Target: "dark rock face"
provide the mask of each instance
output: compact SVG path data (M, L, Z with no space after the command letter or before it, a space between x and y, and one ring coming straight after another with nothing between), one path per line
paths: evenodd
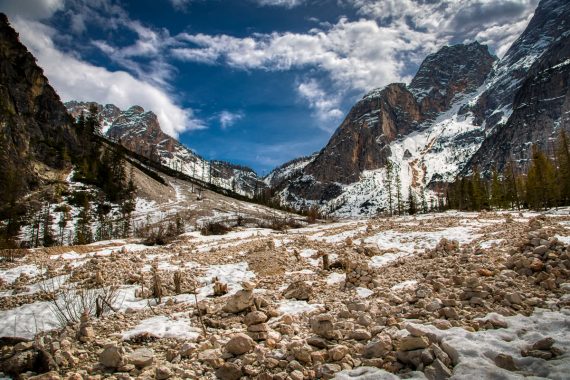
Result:
M570 29L570 3L565 0L542 0L539 4L532 19L523 33L513 44L495 68L487 90L482 94L473 110L476 116L477 123L480 125L485 122L486 129L493 129L504 115L504 108L511 109L515 95L521 87L527 76L532 63L542 55L548 47L562 35Z
M130 150L147 157L152 158L157 155L159 151L167 154L170 159L178 143L175 139L165 134L161 129L157 116L151 111L146 112L141 106L132 106L127 111L121 112L117 118L113 121L112 125L106 134L111 138L120 141L123 146Z
M544 151L551 151L553 142L558 136L561 130L570 131L570 34L554 43L530 69L514 99L513 106L513 113L506 124L498 126L494 134L485 140L481 147L471 160L469 167L476 165L483 170L489 170L494 165L501 171L509 159L522 165L530 158L531 143L536 144Z
M448 109L459 94L471 93L482 85L490 72L497 57L490 55L486 46L475 42L465 45L446 46L436 53L429 55L424 61L409 86L410 91L415 94L418 99L422 113L427 116L434 116Z
M42 69L38 67L33 56L19 40L18 35L10 25L5 14L0 14L0 159L7 164L0 165L0 193L3 197L11 194L17 196L11 188L14 182L7 179L16 176L18 191L24 192L38 187L46 181L45 175L50 169L60 169L69 164L68 156L77 153L78 149L77 137L66 109L44 75Z
M307 165L301 175L294 179L289 192L306 199L327 200L339 195L340 187L337 183L348 184L358 181L362 171L378 169L384 166L391 154L389 144L400 136L408 135L418 129L422 123L431 119L441 112L448 110L454 99L460 95L473 92L483 84L490 71L495 60L486 47L477 43L466 45L460 45L444 48L440 51L427 57L410 86L402 84L390 84L380 91L376 90L367 95L354 106L327 145L313 161Z

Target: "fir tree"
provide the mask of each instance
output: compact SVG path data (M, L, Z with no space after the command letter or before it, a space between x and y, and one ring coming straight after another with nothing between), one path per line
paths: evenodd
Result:
M75 228L75 239L74 244L78 245L82 245L92 243L93 239L91 227L91 217L90 204L87 198L85 198L81 209L79 213Z
M569 141L565 131L562 129L558 139L556 150L556 156L558 165L557 182L559 188L560 204L568 204L570 201L570 156Z
M386 172L385 183L386 189L388 196L389 214L392 215L393 213L393 166L392 162L388 160L386 164Z
M504 196L502 183L499 177L499 174L496 168L497 167L493 167L491 182L491 198L490 202L491 206L495 208L499 208L499 209L504 207Z
M417 201L415 195L412 190L411 185L408 190L408 212L411 216L412 215L416 214L417 210Z
M554 167L543 152L540 151L536 145L533 145L532 150L532 161L528 172L526 184L527 194L527 200L529 207L537 210L542 208L545 209L554 205L555 193L555 171Z
M504 192L505 202L510 204L511 209L520 209L520 189L517 185L517 176L515 170L515 166L512 160L509 160L505 166L504 175L505 190Z
M402 207L401 188L401 180L399 174L399 172L396 172L395 182L396 188L396 198L397 204L398 216L402 214L403 205Z
M44 247L49 247L55 245L56 242L52 232L51 225L52 227L53 219L50 210L50 203L46 203L43 213L42 230L42 239Z

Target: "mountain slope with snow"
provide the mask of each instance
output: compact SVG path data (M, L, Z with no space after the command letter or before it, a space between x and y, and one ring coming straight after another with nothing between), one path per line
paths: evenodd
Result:
M401 201L407 201L410 190L417 199L429 204L437 201L439 185L454 179L459 173L468 174L475 164L487 170L496 165L499 170L514 151L521 166L528 160L528 149L531 143L539 142L545 147L560 128L570 130L567 112L570 65L566 65L566 41L570 33L570 2L559 0L542 0L529 25L500 61L491 55L486 47L476 42L446 47L426 58L410 84L393 84L371 91L354 106L327 145L315 158L278 190L277 196L282 203L299 208L317 204L323 211L342 216L371 215L388 211L390 194L395 198L399 186ZM393 168L390 176L387 171L388 165Z
M157 116L151 111L146 111L140 106L133 106L126 110L122 111L112 104L102 105L92 102L84 102L72 101L66 103L67 111L75 118L82 114L87 115L91 106L95 106L98 112L97 116L101 125L101 133L112 140L119 142L126 148L172 169L201 181L215 185L247 197L253 198L265 185L257 176L255 172L248 168L221 161L211 161L204 159L182 144L162 131Z

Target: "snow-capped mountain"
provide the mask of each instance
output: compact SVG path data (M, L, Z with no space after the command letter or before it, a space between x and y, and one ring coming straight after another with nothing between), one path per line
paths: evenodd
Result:
M521 165L528 159L530 145L537 142L546 147L551 137L561 128L569 130L568 81L570 70L568 62L568 40L570 33L570 3L565 0L542 0L528 26L501 60L491 55L486 47L476 42L446 47L426 58L409 85L397 83L371 91L355 105L322 151L286 182L276 188L280 202L300 208L315 203L324 211L342 215L370 215L388 209L388 186L394 196L396 187L401 187L400 198L406 200L410 189L419 199L425 198L428 203L437 196L435 191L440 183L453 180L459 173L468 173L474 164L487 170L494 166L500 169L513 153ZM390 176L386 167L393 167Z
M101 134L117 142L134 152L158 162L163 165L204 182L210 183L248 197L254 197L257 191L265 187L264 183L259 179L254 171L246 167L236 165L221 161L209 161L204 159L161 130L157 116L151 111L145 111L142 107L135 105L124 111L111 104L103 105L91 102L70 101L65 104L70 114L74 117L78 117L83 113L87 115L91 106L95 106L98 111L98 116L101 127Z

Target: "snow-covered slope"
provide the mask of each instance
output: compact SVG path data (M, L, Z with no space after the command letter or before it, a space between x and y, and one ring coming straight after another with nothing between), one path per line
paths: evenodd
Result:
M87 116L90 107L94 105L97 109L102 134L115 141L119 142L129 150L156 161L163 165L204 182L210 183L248 197L254 197L257 191L265 187L264 183L259 179L254 171L248 168L221 161L210 161L204 159L176 140L162 132L157 116L151 111L146 111L140 106L133 106L123 111L111 104L103 105L91 102L82 102L73 101L65 103L69 113L76 118L83 113Z
M557 82L547 87L528 89L528 97L548 100L551 92L563 100L568 91L562 70L565 56L559 53L564 47L561 42L570 35L570 3L562 0L542 0L530 24L500 61L490 55L486 47L477 43L447 47L427 57L409 85L393 84L371 91L356 104L323 150L309 163L278 190L277 196L281 202L299 208L316 203L323 211L341 216L372 215L389 210L388 187L395 199L398 179L400 183L400 199L406 203L410 189L419 202L435 203L441 183L451 180L460 173L469 173L472 164L488 169L496 164L500 171L505 152L492 144L496 136L518 136L527 143L540 139L560 127L569 129L570 125L555 120L531 118L533 123L524 123L524 112L517 117L522 121L514 125L508 122L518 95L533 77L533 64L544 60L544 56L558 54L557 59L547 60L557 68ZM391 187L387 178L387 163L393 167ZM548 114L550 109L535 107L537 112ZM510 133L495 134L506 126ZM493 162L487 162L492 149ZM558 116L565 108L553 112ZM501 147L510 142L500 141ZM547 131L537 134L536 129Z

